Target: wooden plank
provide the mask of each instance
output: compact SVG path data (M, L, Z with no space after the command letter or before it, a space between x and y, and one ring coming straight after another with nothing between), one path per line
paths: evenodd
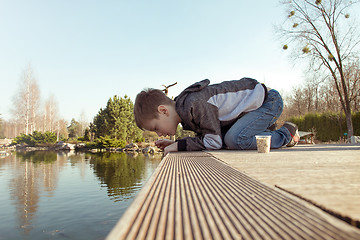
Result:
M319 144L315 145L298 145L292 148L272 149L269 154L259 154L254 151L212 151L211 154L216 157L263 183L280 188L297 196L307 200L328 211L343 218L355 226L360 227L360 145L341 144Z
M123 239L360 239L360 230L350 226L343 222L317 209L311 205L281 191L263 184L206 153L199 152L195 153L171 153L164 158L149 181L139 193L131 205L108 236L106 240Z

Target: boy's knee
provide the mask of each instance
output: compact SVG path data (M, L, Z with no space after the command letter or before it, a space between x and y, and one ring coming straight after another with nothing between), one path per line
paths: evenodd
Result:
M224 138L225 145L229 148L232 149L244 149L242 145L243 141L241 141L241 138L237 135L230 134L226 134Z
M233 135L227 134L226 134L224 138L224 142L227 147L231 149L236 149L237 147L237 136L236 139Z
M250 147L251 143L250 144L250 139L246 137L247 138L243 138L241 137L236 135L226 134L224 138L224 142L226 146L230 149L246 150L251 148Z

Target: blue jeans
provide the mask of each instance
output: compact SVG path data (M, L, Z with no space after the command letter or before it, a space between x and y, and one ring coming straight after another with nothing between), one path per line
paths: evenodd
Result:
M283 127L275 131L269 131L268 128L273 124L274 124L283 111L283 101L278 91L273 89L268 92L268 96L261 107L253 111L247 113L236 121L225 135L224 140L226 146L230 149L239 149L244 150L253 149L257 149L255 135L271 135L271 148L279 148L289 143L291 139L291 135L287 128Z

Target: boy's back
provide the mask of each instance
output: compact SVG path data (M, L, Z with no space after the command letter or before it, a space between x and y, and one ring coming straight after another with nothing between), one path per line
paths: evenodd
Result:
M248 78L243 79L223 82L218 84L209 85L210 81L207 79L196 83L185 89L179 96L175 98L176 104L176 110L182 120L182 125L185 130L191 130L204 137L202 145L199 141L193 141L195 151L199 148L214 149L220 149L222 146L222 130L236 121L242 114L256 109L261 106L266 95L266 89L256 80ZM187 149L192 149L192 146L187 146Z

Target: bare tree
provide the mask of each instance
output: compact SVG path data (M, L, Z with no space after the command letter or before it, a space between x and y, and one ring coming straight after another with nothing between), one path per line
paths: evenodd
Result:
M0 116L0 138L4 138L5 134L4 133L5 128L4 130L4 124L3 120L1 116L1 113Z
M51 131L49 132L55 131L56 127L57 129L58 111L57 103L54 96L55 95L50 95L50 96L45 102L44 122L44 131Z
M14 103L13 107L12 112L16 120L22 123L24 128L23 132L26 134L36 130L36 118L38 114L39 105L40 97L40 93L39 88L32 69L30 63L27 68L23 72L21 76L19 88L18 92L14 95L13 102Z
M81 136L84 136L85 130L85 129L89 127L89 122L87 120L86 114L83 110L80 115L79 122L79 123L81 127Z
M351 103L351 107L353 111L359 111L360 109L360 65L359 60L357 60L346 66L344 76L345 74L346 79L348 79L349 98Z
M322 106L322 99L320 98L321 90L322 85L324 85L326 81L326 78L322 77L318 72L314 71L311 72L306 74L306 80L304 84L304 89L307 100L308 99L306 104L307 106L307 111L310 112L320 112L324 110Z
M292 106L293 111L295 115L302 115L306 113L306 101L304 91L299 87L294 87L293 90L293 94L290 99L290 103Z
M31 81L30 92L31 97L30 100L30 114L31 112L30 119L30 132L36 131L37 129L37 119L39 114L40 100L40 90L39 88L36 80L35 79L32 83Z
M60 140L60 137L67 139L69 134L68 133L67 125L68 125L67 121L63 120L65 119L60 119L58 122L58 136L59 134L58 140Z
M340 101L343 110L345 114L348 132L349 137L353 136L353 126L351 116L351 103L349 84L349 80L346 76L344 66L354 61L360 40L359 33L356 28L357 24L351 21L349 12L352 5L360 1L340 0L329 0L325 1L319 0L287 0L282 2L288 9L289 13L287 22L279 28L279 33L289 45L301 46L301 50L295 50L293 56L297 59L301 59L305 58L309 60L311 69L322 70L332 79ZM282 48L287 49L287 44Z
M328 81L328 84L325 84L321 87L320 94L322 101L322 107L323 111L327 111L340 112L342 108L340 103L338 99L338 95L336 90L332 81Z

